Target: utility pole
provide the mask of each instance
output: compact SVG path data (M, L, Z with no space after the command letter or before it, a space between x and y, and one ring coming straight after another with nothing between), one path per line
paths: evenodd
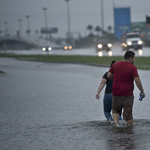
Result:
M7 22L3 23L5 24L5 30L6 34L5 32L6 36L8 31L7 26Z
M45 27L46 29L45 28L46 32L46 41L48 39L47 36L47 8L43 8L43 9L45 13Z
M29 37L30 35L30 24L29 20L30 16L26 16L27 20L27 24L28 30L27 31Z
M103 0L101 0L101 18L102 30L102 35L103 37L104 25L104 20L103 7Z
M71 29L70 24L70 15L69 2L71 0L65 0L67 3L67 8L68 22L68 32L67 36L69 44L71 44L71 31L70 27Z
M21 21L21 19L18 19L19 24L19 28L20 34L19 34L21 38L21 36L22 32L21 34L22 30Z

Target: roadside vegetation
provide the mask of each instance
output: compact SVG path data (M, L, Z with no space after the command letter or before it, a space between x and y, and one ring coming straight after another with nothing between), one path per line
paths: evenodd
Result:
M14 54L0 53L0 57L4 57L15 58L21 60L32 61L45 62L62 63L71 63L86 64L91 65L104 66L109 67L110 64L112 60L121 61L123 60L123 57L121 56L105 56L101 57L97 56L89 56L71 55L20 55ZM150 70L150 57L136 57L136 60L135 65L138 69L145 70Z

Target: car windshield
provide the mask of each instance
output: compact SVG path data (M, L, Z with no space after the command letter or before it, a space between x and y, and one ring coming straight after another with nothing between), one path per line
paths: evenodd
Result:
M125 36L128 38L139 38L139 34L132 34L130 35Z
M108 41L106 40L100 40L99 43L108 43Z

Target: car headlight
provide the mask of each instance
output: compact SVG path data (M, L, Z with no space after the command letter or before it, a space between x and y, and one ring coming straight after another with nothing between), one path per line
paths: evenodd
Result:
M50 47L48 47L48 50L51 51L53 49Z
M110 42L107 46L110 48L111 46L112 48L112 44Z
M69 46L69 49L72 49L72 46Z
M97 46L98 48L102 48L104 46L102 44L98 44Z
M46 51L46 48L44 47L43 46L42 51Z
M141 41L137 41L139 42L137 43L141 45L143 42Z
M67 50L69 48L66 46L64 46L64 50Z
M132 45L132 42L128 41L130 42L127 42L127 45Z

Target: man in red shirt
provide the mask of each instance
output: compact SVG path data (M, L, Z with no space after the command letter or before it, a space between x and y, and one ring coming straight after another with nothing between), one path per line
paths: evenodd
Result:
M122 110L122 106L123 108L123 118L127 123L129 125L133 125L133 121L132 110L134 98L133 94L134 86L134 80L136 84L136 85L141 92L139 93L144 95L142 96L145 97L145 95L141 81L138 74L137 69L134 64L135 60L135 53L132 51L127 51L124 56L124 61L117 62L113 64L109 71L107 75L108 78L113 79L112 100L113 117L115 124L118 124L119 122L119 115L121 115L120 113Z

